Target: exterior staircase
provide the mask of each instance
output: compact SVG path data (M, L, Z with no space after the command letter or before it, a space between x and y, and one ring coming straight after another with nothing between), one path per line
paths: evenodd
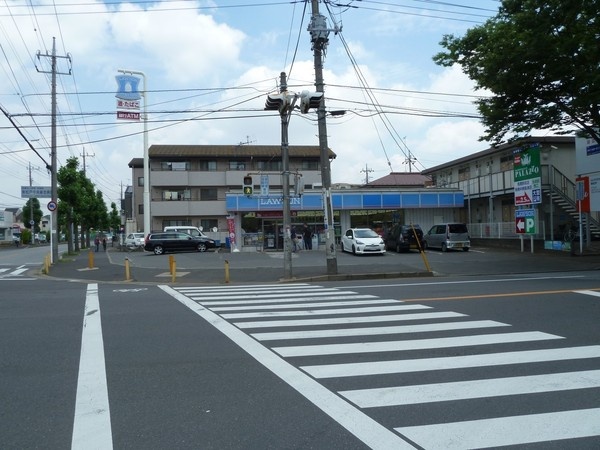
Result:
M547 166L548 170L543 172L547 172L547 177L542 177L542 187L543 193L555 207L570 217L573 224L578 226L579 222L579 213L577 209L577 185L556 168ZM593 212L586 215L589 220L589 224L592 240L596 240L600 239L600 219L597 212Z

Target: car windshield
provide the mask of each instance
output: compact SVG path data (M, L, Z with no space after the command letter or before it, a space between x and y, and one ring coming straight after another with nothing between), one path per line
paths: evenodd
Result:
M370 229L361 229L355 231L355 237L358 238L376 238L380 237L376 232Z

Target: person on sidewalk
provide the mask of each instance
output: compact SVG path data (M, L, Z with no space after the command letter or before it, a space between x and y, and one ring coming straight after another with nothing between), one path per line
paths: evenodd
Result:
M95 241L94 239L95 248L95 252L98 252L99 250L99 246L100 242L99 237L96 236Z
M107 249L107 241L105 236L102 241L103 249L105 253Z
M307 250L312 250L312 236L313 236L312 232L306 223L304 223L303 230L303 234L302 232L304 243L304 248Z

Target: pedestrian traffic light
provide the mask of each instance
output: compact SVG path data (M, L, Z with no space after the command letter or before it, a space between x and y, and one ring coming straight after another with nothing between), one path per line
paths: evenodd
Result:
M243 181L243 191L244 195L251 196L253 193L253 182L252 177L248 175L249 176L244 176Z

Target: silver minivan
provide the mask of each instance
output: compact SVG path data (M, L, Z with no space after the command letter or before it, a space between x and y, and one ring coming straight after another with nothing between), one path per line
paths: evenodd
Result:
M165 226L163 232L183 232L188 234L194 237L199 237L208 238L199 228L192 226Z
M424 238L424 248L439 248L444 252L450 249L461 249L464 251L469 251L470 247L470 238L466 224L462 223L447 223L441 224L433 225L425 235Z

